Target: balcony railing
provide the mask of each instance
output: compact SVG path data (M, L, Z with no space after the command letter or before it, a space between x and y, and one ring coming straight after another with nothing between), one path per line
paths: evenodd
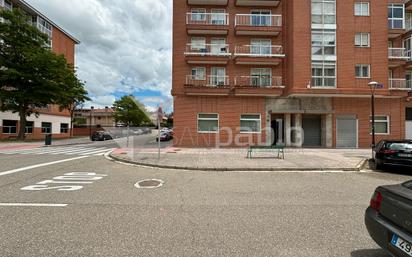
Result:
M235 49L235 56L242 56L261 57L284 57L283 51L283 47L278 45L237 45Z
M229 50L229 45L227 44L190 44L192 43L188 44L187 43L185 55L198 56L230 56L231 54Z
M191 75L187 75L186 78L186 84L189 85L201 87L208 87L229 86L230 84L229 80L229 76L219 76L211 75L205 76Z
M407 31L412 29L412 18L408 19L406 19L405 22L405 28Z
M409 90L411 89L410 84L409 82L408 84L406 79L396 78L392 78L390 79L389 80L389 87L390 89L405 90Z
M186 24L189 25L204 25L221 26L225 26L229 25L229 14L225 13L187 13L186 18Z
M405 48L389 48L388 51L388 57L391 59L408 59L407 53Z
M236 14L235 25L236 26L243 26L264 27L278 27L282 26L282 16L280 15L273 15L253 14Z
M274 87L283 88L282 81L282 77L267 76L263 75L259 75L253 76L241 76L235 77L235 86L240 87L265 87L265 88L269 87Z

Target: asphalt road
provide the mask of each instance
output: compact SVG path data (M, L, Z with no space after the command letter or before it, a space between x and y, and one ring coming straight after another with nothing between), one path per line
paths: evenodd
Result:
M0 253L0 257L31 256L35 257L58 256L265 256L285 256L320 257L324 256L381 257L386 256L369 237L363 224L363 214L376 185L397 183L410 179L408 175L380 173L258 173L212 172L161 170L130 166L108 161L103 156L87 155L0 155ZM149 178L162 179L165 183L162 187L154 189L138 189L133 186L138 181ZM24 167L63 160L79 158L74 160L28 169ZM19 168L23 170L5 175L1 175ZM37 207L31 204L44 204Z

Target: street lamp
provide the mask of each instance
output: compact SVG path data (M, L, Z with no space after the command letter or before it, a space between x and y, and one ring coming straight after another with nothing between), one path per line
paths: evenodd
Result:
M372 81L368 83L368 84L371 90L371 110L372 128L372 142L371 146L372 150L372 158L374 158L373 153L376 144L375 133L375 89L381 85L379 83L375 81Z
M91 139L92 136L92 113L94 109L94 106L91 106L89 117L89 122L90 120L89 125L89 135Z

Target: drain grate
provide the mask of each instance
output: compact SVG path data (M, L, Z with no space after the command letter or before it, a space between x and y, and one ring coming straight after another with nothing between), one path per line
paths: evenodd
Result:
M135 186L137 188L147 189L158 188L162 186L163 186L164 183L165 182L159 179L144 179L146 180L142 180L136 183Z

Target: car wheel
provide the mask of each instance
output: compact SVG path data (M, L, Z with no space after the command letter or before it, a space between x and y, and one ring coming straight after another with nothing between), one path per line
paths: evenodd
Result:
M385 166L383 166L385 165L379 162L380 161L375 161L376 163L376 169L379 170L383 170Z

